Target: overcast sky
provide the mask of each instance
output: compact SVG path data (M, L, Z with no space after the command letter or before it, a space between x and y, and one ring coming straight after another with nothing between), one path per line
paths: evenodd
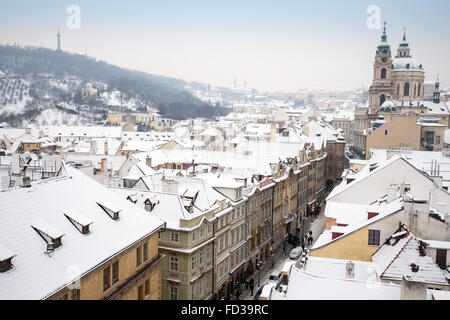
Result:
M438 72L443 87L450 87L450 0L397 0L393 1L335 0L296 1L292 0L222 0L131 0L123 1L89 0L28 0L0 0L0 44L11 43L56 48L56 35L58 26L61 30L62 50L83 54L87 45L88 55L127 68L215 85L233 86L234 77L240 85L247 78L247 86L261 90L274 90L293 91L302 88L356 88L370 85L373 74L372 67L375 51L382 31L366 27L369 16L366 9L371 5L377 5L381 11L381 21L387 21L388 41L395 53L406 25L413 57L423 64L428 79L435 80ZM80 29L69 29L66 22L74 15L66 12L70 5L80 6Z

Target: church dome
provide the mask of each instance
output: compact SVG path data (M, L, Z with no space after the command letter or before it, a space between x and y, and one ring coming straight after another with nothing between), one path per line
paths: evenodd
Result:
M414 70L423 71L424 69L421 63L420 65L415 59L412 58L402 57L400 58L395 58L393 61L392 65L392 69L393 71L400 70Z

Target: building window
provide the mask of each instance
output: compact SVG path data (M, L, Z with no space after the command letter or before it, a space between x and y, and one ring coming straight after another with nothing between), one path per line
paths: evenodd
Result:
M170 291L169 300L178 300L178 287L176 287L172 286L171 288L170 286Z
M381 79L386 79L386 69L384 68L382 69L381 70Z
M383 93L380 97L380 106L384 104L383 103L386 101L386 97Z
M204 254L203 249L201 252L200 250L199 257L199 264L200 266L203 265L204 259Z
M60 300L68 300L68 296L67 293L65 294L58 299Z
M144 298L144 289L142 284L140 287L139 285L138 292L138 300L143 300Z
M179 236L178 233L171 233L171 241L173 242L177 242L178 244L179 240Z
M173 257L173 255L170 259L170 269L173 271L178 271L178 257Z
M385 130L385 136L389 135L388 134L388 130Z
M117 261L112 264L112 284L114 284L119 281L119 261Z
M409 83L405 83L404 88L404 95L405 97L409 96L410 86L410 84Z
M195 255L191 257L191 269L194 270L197 266L197 256Z
M145 262L148 258L148 242L145 242L143 246L143 259Z
M192 235L192 241L195 241L196 239L196 232L193 232Z
M136 247L136 265L138 266L142 263L141 258L141 249L140 245L137 249Z
M103 270L103 289L104 291L108 289L110 286L110 268L109 266Z
M150 281L148 278L145 282L145 296L148 296L150 293Z
M380 231L378 230L369 230L369 240L368 244L374 246L379 246L380 242Z
M71 292L71 300L80 300L80 289L72 289Z
M440 136L436 136L436 144L439 145L440 143Z

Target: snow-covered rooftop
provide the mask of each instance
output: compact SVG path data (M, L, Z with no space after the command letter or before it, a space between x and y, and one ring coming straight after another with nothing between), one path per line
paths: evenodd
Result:
M78 270L80 275L84 275L127 248L163 226L163 222L140 209L130 202L117 196L106 188L73 168L66 167L69 177L54 178L32 183L32 187L9 189L0 192L0 203L2 203L0 231L0 244L17 255L12 259L13 269L0 274L0 299L43 299L60 290L76 279L78 275L71 275L70 270L74 265ZM46 243L32 227L33 226L53 237L62 236L62 245L50 254L46 254ZM64 216L68 211L76 219L83 220L82 223L92 222L89 234L83 234ZM104 212L97 202L108 203L120 209L120 218L115 221Z
M395 234L383 245L379 249L372 257L373 262L379 266L381 274L381 278L385 280L401 281L403 276L410 280L418 281L427 283L443 285L448 285L446 277L444 273L435 262L431 256L423 248L424 256L420 255L420 242L411 232ZM418 269L415 273L412 266L417 265Z

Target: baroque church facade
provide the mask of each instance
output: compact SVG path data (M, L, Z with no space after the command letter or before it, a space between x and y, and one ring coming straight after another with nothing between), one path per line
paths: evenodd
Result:
M372 84L369 90L369 98L368 105L355 109L354 142L353 150L360 155L367 158L368 149L367 141L370 134L378 127L380 122L386 122L385 113L390 114L387 118L391 121L401 117L416 117L418 122L425 117L429 117L440 126L445 125L448 129L449 119L449 110L445 102L441 101L438 80L436 83L433 101L424 101L424 93L425 71L423 66L412 57L411 49L407 40L405 31L394 58L392 58L391 46L388 44L385 24L381 40L376 51ZM386 148L410 147L414 149L420 149L421 142L419 140L416 147L413 143L403 145L389 144Z

